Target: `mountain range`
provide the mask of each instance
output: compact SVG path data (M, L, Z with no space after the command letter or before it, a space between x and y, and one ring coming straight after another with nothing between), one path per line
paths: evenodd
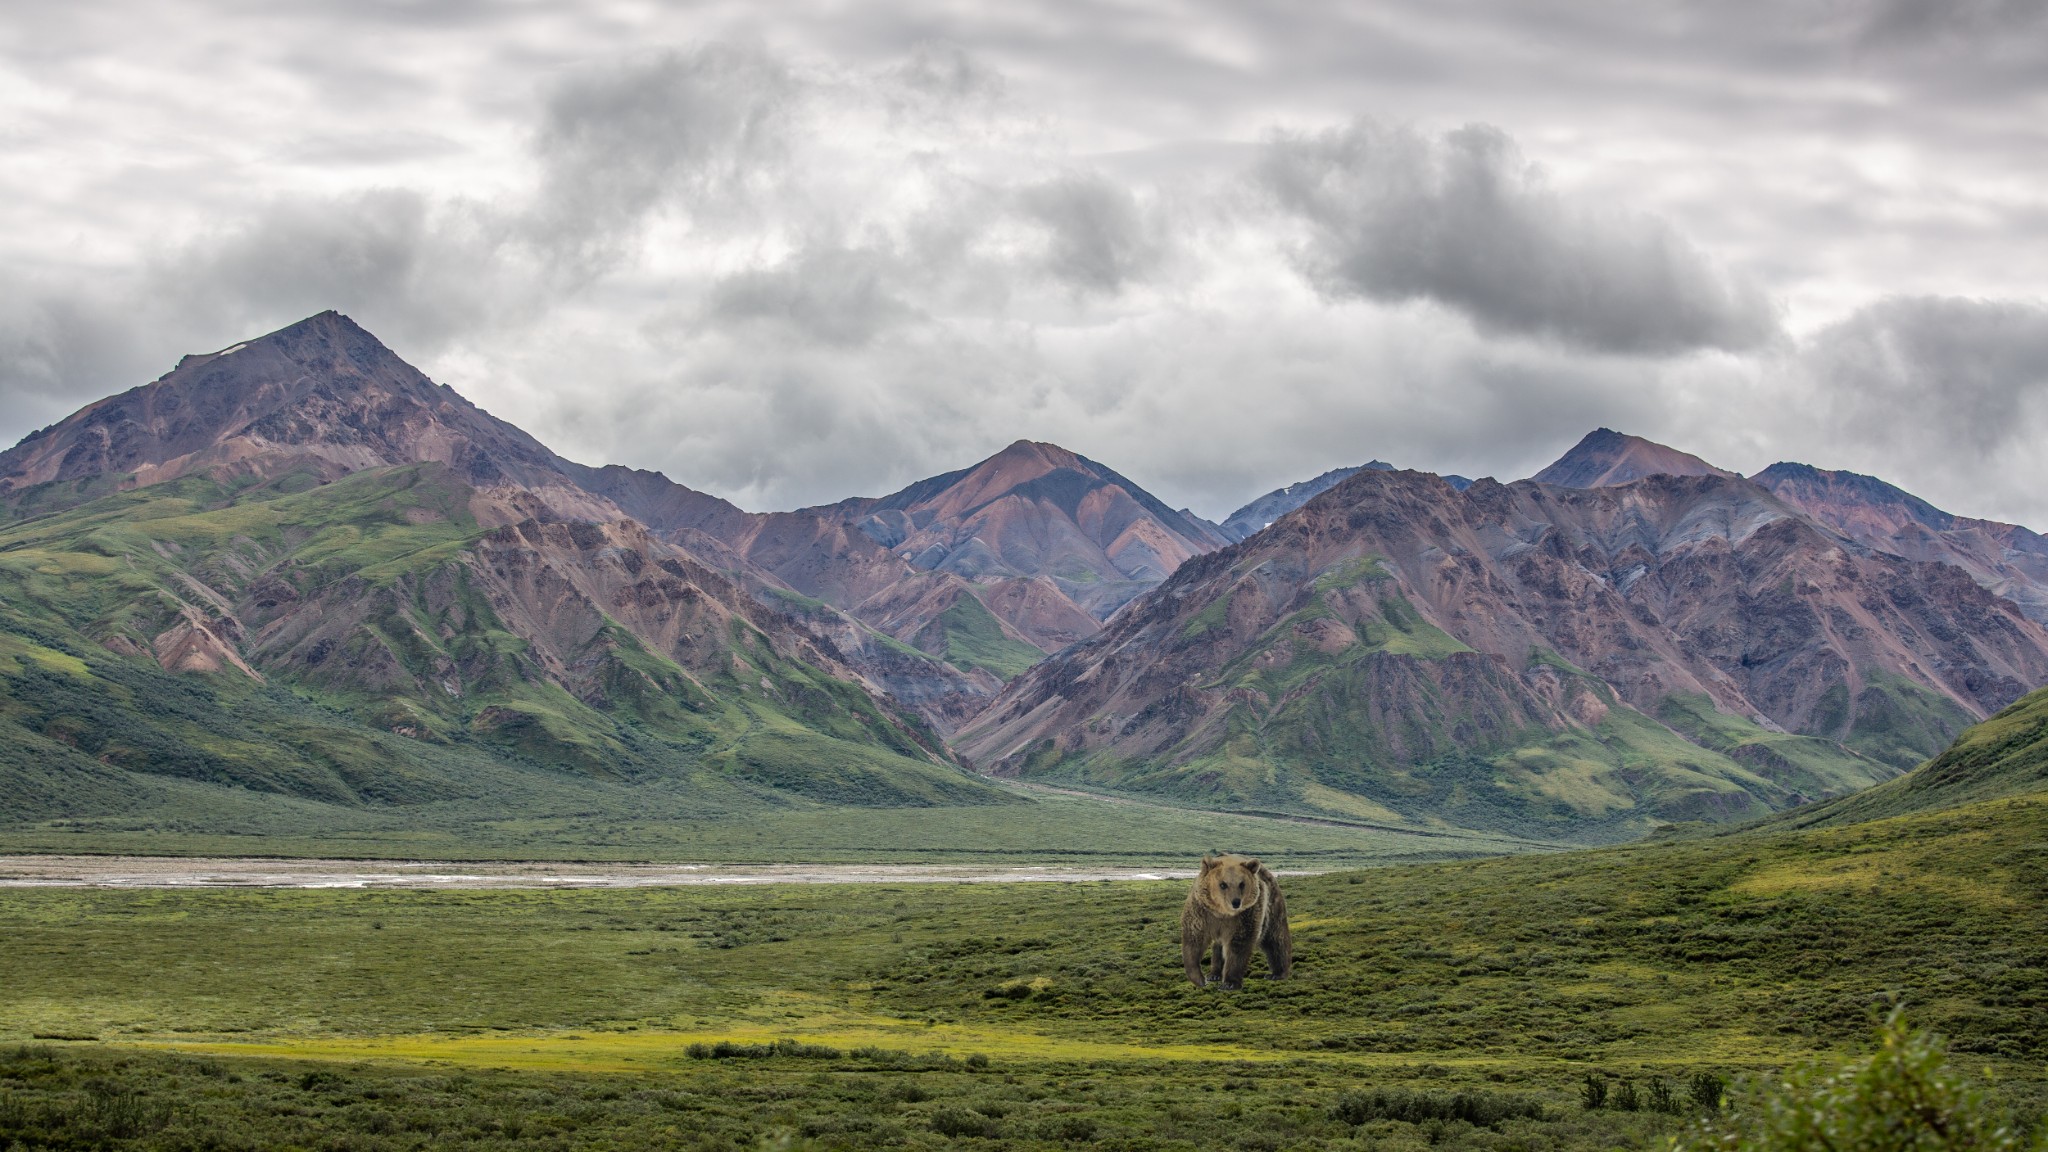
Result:
M1020 440L988 459L884 495L756 514L648 471L576 464L421 374L343 315L326 313L209 355L188 356L163 378L92 404L0 456L0 722L9 737L0 786L15 820L145 808L184 788L243 801L500 809L647 804L648 788L705 811L751 804L1002 805L1018 799L989 774L1196 806L1418 828L1478 829L1566 842L1626 838L1663 821L1745 818L1871 787L1942 751L1960 733L2048 679L2048 542L2024 528L1949 515L1878 479L1785 463L1747 479L1666 446L1600 428L1534 478L1509 484L1400 470L1377 460L1277 489L1215 523L1170 507L1115 470L1054 445Z

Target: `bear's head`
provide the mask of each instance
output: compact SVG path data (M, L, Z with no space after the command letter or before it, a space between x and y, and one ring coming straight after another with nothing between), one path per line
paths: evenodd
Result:
M1224 915L1233 915L1256 906L1263 895L1259 875L1261 865L1258 859L1235 855L1204 856L1199 883L1204 902L1214 912Z

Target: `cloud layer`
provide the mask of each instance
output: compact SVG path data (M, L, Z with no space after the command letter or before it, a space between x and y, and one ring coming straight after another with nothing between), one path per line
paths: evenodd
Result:
M548 11L459 4L269 6L191 2L39 9L0 50L13 159L0 182L0 437L12 438L205 351L332 306L349 312L422 367L576 458L651 467L754 508L788 507L884 490L976 459L1020 436L1060 441L1212 516L1269 487L1372 457L1472 475L1526 476L1598 423L1661 438L1747 471L1785 457L1879 473L1959 512L2048 523L2048 467L2025 449L2043 435L2048 202L2031 168L2043 145L2048 67L2035 6L1988 0L1953 6L1798 4L1587 12L1580 4L1485 2L1291 10L1189 0L1161 13L1026 0L992 14L926 7L596 6Z
M1298 260L1305 274L1326 294L1394 303L1426 298L1462 312L1488 332L1557 338L1592 351L1661 355L1711 348L1740 351L1756 348L1776 333L1776 318L1762 292L1714 267L1667 223L1614 206L1572 201L1554 192L1504 131L1484 124L1467 125L1434 138L1361 121L1311 136L1283 137L1271 143L1260 176L1279 206L1309 226Z

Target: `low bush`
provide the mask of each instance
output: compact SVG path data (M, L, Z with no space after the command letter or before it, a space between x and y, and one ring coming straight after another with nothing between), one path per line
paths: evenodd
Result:
M1354 1126L1375 1120L1392 1120L1418 1124L1428 1121L1462 1121L1481 1127L1495 1127L1505 1120L1517 1118L1541 1119L1544 1113L1540 1102L1524 1097L1481 1090L1463 1090L1449 1093L1395 1089L1376 1089L1370 1092L1345 1094L1331 1109L1332 1116Z
M931 1117L930 1126L933 1131L949 1137L975 1136L992 1137L999 1135L1001 1126L996 1120L971 1109L948 1106L936 1110Z
M840 1049L828 1046L807 1044L786 1038L763 1044L746 1044L720 1040L714 1044L692 1043L685 1050L686 1055L693 1059L761 1059L777 1057L832 1060L840 1059L845 1055Z

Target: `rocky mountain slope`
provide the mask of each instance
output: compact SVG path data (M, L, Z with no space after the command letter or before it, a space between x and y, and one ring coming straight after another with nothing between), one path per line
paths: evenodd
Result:
M905 697L944 730L980 710L1004 681L1043 656L1098 631L1100 619L1137 592L1155 586L1172 564L1222 543L1211 525L1171 511L1132 482L1056 446L1021 443L975 466L922 482L892 496L782 513L752 514L674 484L658 474L615 468L587 471L580 482L669 539L764 583L843 611L862 624L957 671L957 680L929 675ZM879 665L885 654L864 651L858 666Z
M1587 488L1624 484L1653 475L1734 477L1734 473L1718 468L1696 456L1638 437L1600 427L1587 435L1560 458L1531 478L1539 483L1564 487Z
M953 765L933 732L866 683L827 629L812 626L576 483L572 464L416 372L346 318L328 313L211 356L187 358L164 379L95 404L0 456L6 500L29 518L0 531L0 627L22 651L0 715L24 740L78 749L129 772L166 772L330 802L372 803L420 785L435 796L475 790L462 772L424 767L461 761L484 780L523 770L655 782L718 794L883 804L986 801L999 798ZM178 696L180 677L196 677L224 699L284 689L342 735L292 748L291 725L259 726L232 742L209 739L204 718L171 732L148 701ZM266 764L299 765L269 786ZM340 767L328 745L356 749Z
M955 743L983 767L1215 800L1423 819L1453 811L1464 824L1531 829L1563 824L1631 829L1659 819L1752 814L1869 785L1938 752L1960 729L2048 679L2048 632L1955 569L1868 551L1812 522L1755 484L1722 475L1656 475L1618 487L1578 489L1481 481L1462 493L1433 475L1363 470L1239 546L1192 561L1098 636L1021 676Z
M1233 543L1247 538L1363 468L1382 471L1394 471L1393 465L1375 459L1359 467L1333 469L1308 480L1295 483L1262 495L1233 512L1218 526L1221 533ZM1461 491L1470 486L1473 481L1459 475L1444 475L1442 479Z
M1778 463L1750 478L1805 514L1863 545L1908 558L1954 565L1998 595L2014 601L2032 620L2048 624L2048 539L2022 526L1952 515L1878 478L1793 463Z
M1099 621L1170 575L1186 559L1228 544L1213 526L1173 510L1116 472L1055 445L1020 440L976 466L924 480L886 497L853 499L808 511L830 521L847 524L923 571L945 571L975 581L1045 577L1069 600Z

